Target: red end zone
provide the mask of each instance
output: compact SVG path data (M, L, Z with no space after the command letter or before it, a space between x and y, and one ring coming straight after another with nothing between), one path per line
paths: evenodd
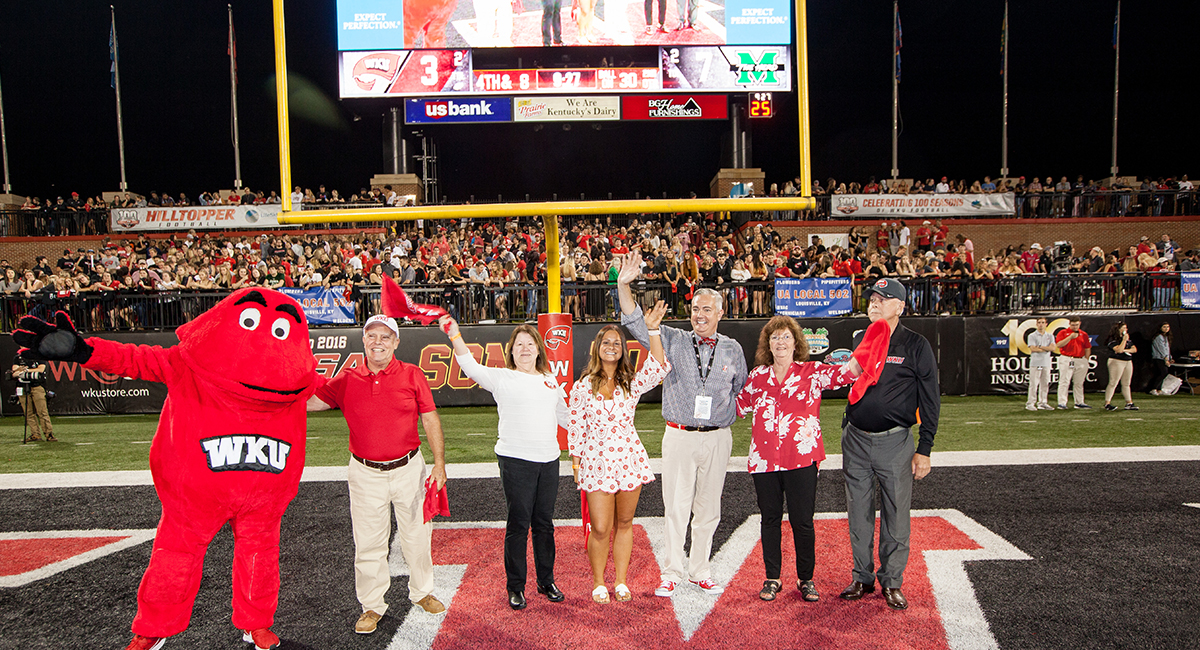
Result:
M783 530L783 594L774 602L762 602L757 595L764 578L757 515L747 520L714 557L714 577L727 581L725 594L711 597L686 584L675 598L654 597L660 573L654 550L662 520L647 519L635 527L635 546L628 579L635 598L630 603L595 604L590 599L592 584L579 526L558 526L556 582L568 596L563 604L551 604L535 592L532 556L529 560L528 609L517 613L509 609L505 598L502 556L503 528L439 528L434 534L434 560L436 565L466 565L463 578L431 647L436 648L548 648L591 647L658 648L795 648L846 647L936 649L962 647L967 637L974 647L996 646L981 612L976 623L956 605L949 626L938 600L965 599L979 609L964 571L965 590L955 583L963 559L1021 559L1024 554L955 510L947 516L913 516L912 548L903 586L911 607L901 612L888 609L878 591L858 602L844 602L836 596L850 580L851 558L845 517L817 520L817 563L815 579L823 599L817 603L802 602L796 589L790 528ZM996 552L975 540L982 536L1007 547ZM612 588L611 558L606 582ZM733 574L721 577L718 564ZM406 632L402 625L397 640Z

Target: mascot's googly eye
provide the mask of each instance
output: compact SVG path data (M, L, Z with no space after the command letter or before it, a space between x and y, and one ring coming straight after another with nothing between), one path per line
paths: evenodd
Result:
M271 334L276 338L280 340L285 340L290 332L291 325L287 319L281 317L277 319L272 323L271 330Z
M239 317L239 323L245 330L255 330L259 324L261 319L261 315L259 310L252 307L248 307L242 311Z

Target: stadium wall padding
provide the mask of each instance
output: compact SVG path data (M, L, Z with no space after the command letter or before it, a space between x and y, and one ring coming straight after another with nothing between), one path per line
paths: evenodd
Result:
M942 394L971 395L1024 393L1026 386L1029 355L1010 336L1011 332L1022 341L1034 327L1034 315L1000 317L917 317L901 319L904 325L929 339L938 359ZM52 362L47 372L47 389L57 395L48 401L51 415L159 413L167 392L164 385L85 370L73 363ZM1150 343L1162 322L1170 322L1175 336L1173 351L1180 357L1188 350L1200 349L1200 314L1173 312L1157 314L1083 315L1083 328L1097 341L1085 389L1102 392L1107 382L1106 356L1101 347L1112 323L1123 318L1129 325L1132 340L1137 347L1133 390L1145 390L1151 374ZM489 395L461 373L444 334L435 327L403 327L397 357L423 368L438 406L483 406L495 404ZM310 340L320 373L328 377L364 362L361 335L359 328L311 329ZM844 362L849 356L853 334L869 325L865 317L800 320L810 344L812 361ZM482 363L503 367L504 349L513 325L463 326L464 339ZM748 367L752 367L758 336L765 319L723 321L719 331L741 342L746 354ZM576 323L572 333L575 369L580 374L586 367L591 344L602 323ZM168 347L178 342L172 332L103 333L100 337L122 342ZM13 400L16 382L6 377L0 384L2 414L17 415L21 409ZM0 336L0 358L13 359L17 349L10 335ZM640 368L646 351L632 341L631 352ZM1052 330L1065 325L1065 317L1050 316ZM645 395L644 402L660 401L659 389ZM691 329L686 320L666 324ZM843 389L827 395L843 398L847 391Z

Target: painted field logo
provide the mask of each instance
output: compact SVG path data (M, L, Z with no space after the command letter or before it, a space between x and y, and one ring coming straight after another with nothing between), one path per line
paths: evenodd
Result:
M504 538L504 522L448 522L435 524L433 551L435 591L448 607L445 616L432 617L413 610L397 629L389 647L414 649L516 647L499 639L480 639L480 629L503 630L504 639L542 639L552 626L555 647L727 648L743 638L769 638L771 648L846 646L905 648L990 649L998 647L964 567L965 562L1032 559L1018 548L957 510L912 511L912 549L903 587L911 605L903 616L889 612L880 600L849 605L837 598L823 598L819 603L804 603L798 598L782 598L764 609L756 596L763 580L759 514L748 517L712 557L712 579L727 586L723 595L714 597L684 583L671 599L655 599L651 591L658 582L666 534L661 516L634 519L633 559L627 578L635 599L646 603L636 611L636 624L631 625L627 607L596 607L582 595L552 606L532 602L523 615L514 617L505 600L495 597L495 578L504 574L502 554L479 549L500 549ZM839 540L836 544L817 544L816 580L819 585L840 585L852 563L845 512L817 514L815 522L817 539ZM559 586L568 594L585 594L592 588L586 554L580 552L560 553L555 565ZM409 575L397 539L390 548L389 561L392 577ZM574 540L581 538L580 520L555 521L557 537ZM791 548L791 530L783 527L783 548ZM846 608L854 607L857 614L847 615Z
M132 228L136 226L140 223L140 218L137 210L125 209L117 209L112 211L115 223L125 228Z
M557 326L547 330L544 342L547 349L553 351L557 351L560 346L565 346L570 347L571 343L571 327Z
M738 74L736 83L740 85L779 85L780 81L777 74L784 70L784 64L775 62L780 53L776 50L767 50L762 52L761 56L756 60L753 53L748 51L737 51L738 62L731 65L730 70Z
M802 332L809 348L810 355L819 355L824 353L830 348L829 339L829 333L827 328L822 327L814 331L808 328L803 328Z

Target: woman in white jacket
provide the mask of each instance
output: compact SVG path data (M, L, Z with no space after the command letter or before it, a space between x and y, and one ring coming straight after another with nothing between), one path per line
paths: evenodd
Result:
M553 516L559 483L559 463L558 426L567 424L566 397L549 368L544 343L535 327L523 323L513 329L505 354L505 368L486 367L477 362L464 342L456 320L444 315L439 323L450 338L457 362L464 374L493 395L499 415L498 438L495 448L508 511L504 555L509 603L513 610L525 609L527 535L531 529L538 593L546 595L551 602L561 602L565 597L555 584L553 568L555 557Z

